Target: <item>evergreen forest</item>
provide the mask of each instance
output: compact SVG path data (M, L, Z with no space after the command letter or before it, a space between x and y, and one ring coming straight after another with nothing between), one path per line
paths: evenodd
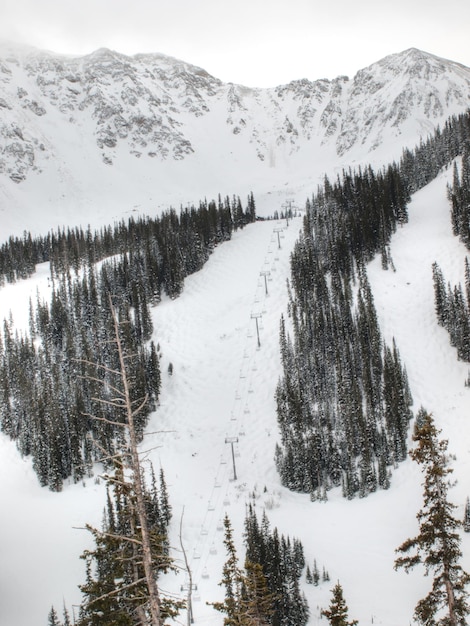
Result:
M68 480L78 482L92 475L94 463L101 462L107 474L107 498L101 530L90 527L96 546L84 553L86 580L80 587L84 597L78 625L146 624L141 602L145 589L142 565L132 545L140 541L136 502L118 459L127 445L115 410L116 374L123 369L114 349L117 321L124 358L132 358L129 406L140 406L134 420L138 441L142 440L149 415L158 405L161 384L160 347L154 342L151 309L165 297L176 298L182 293L185 278L203 267L215 247L230 239L233 232L257 220L253 193L244 208L239 197L200 202L199 207L167 211L158 217L131 219L99 230L65 229L40 237L11 238L0 247L0 286L30 277L39 263L50 263L50 297L29 302L29 332L17 332L13 319L5 319L0 337L0 426L24 456L30 456L40 484L58 492ZM453 231L470 250L470 113L452 118L414 150L405 150L399 163L393 163L376 172L370 167L345 171L333 181L328 178L306 202L302 231L291 255L287 315L280 320L279 335L282 372L275 392L279 438L274 459L283 486L309 495L312 500L327 501L330 489L339 487L347 500L390 487L393 468L407 458L413 402L406 369L395 339L388 345L382 336L366 266L378 254L384 271L395 271L390 246L392 235L407 223L410 197L461 156L461 166L455 164L449 195ZM274 626L302 626L308 622L309 609L299 583L306 565L301 543L272 530L265 512L260 522L251 504L245 516L245 567L238 566L229 518L225 519L225 543L229 557L223 572L226 599L212 606L226 615L225 624L270 624ZM464 288L447 284L437 262L432 269L438 323L446 328L461 360L470 362L470 262L466 260ZM155 580L173 566L167 542L171 511L163 470L157 482L153 469L142 490L152 543ZM162 603L162 619L178 614L184 602ZM307 566L307 582L319 583L316 561L312 571ZM62 624L53 608L48 621L53 626ZM335 601L343 607L342 590L338 582ZM65 610L64 625L70 622ZM323 613L330 620L333 611Z
M468 154L470 142L470 118L468 114L452 119L413 151L405 150L399 163L394 163L376 173L370 168L344 172L333 183L326 177L322 187L307 201L303 230L292 254L288 322L283 319L280 325L280 344L283 372L276 394L281 443L276 447L276 462L283 484L291 489L310 494L312 499L327 499L327 491L340 485L345 498L363 497L379 488L388 489L392 467L406 458L412 400L405 368L395 341L389 347L382 339L365 266L377 254L381 255L383 270L394 271L389 245L392 234L407 222L407 204L412 194L431 181L458 156ZM466 300L461 293L446 294L442 279L439 283L439 300L446 311L439 316L457 319L452 342L468 341L469 316ZM454 175L452 221L460 226L453 231L462 237L464 217L465 188L468 194L468 159L464 156L461 176Z
M21 455L30 456L41 485L58 492L68 477L76 482L91 474L93 463L102 459L104 449L110 457L119 445L119 429L112 425L113 406L95 402L97 398L112 398L112 385L103 386L107 371L118 369L112 344L114 334L109 302L110 295L122 328L122 339L127 355L136 355L133 374L133 400L147 396L148 402L138 418L138 429L141 437L149 414L157 406L160 387L159 349L152 340L152 324L150 308L158 303L163 294L173 299L182 292L185 277L201 268L217 245L230 239L233 231L256 219L254 199L251 194L244 210L239 198L200 203L199 208L171 210L154 219L129 220L93 233L79 229L63 231L36 240L27 235L21 240L12 240L3 246L0 259L2 281L19 280L34 272L36 263L48 261L50 265L50 299L30 302L29 333L17 333L12 319L4 320L0 344L0 423L2 431L15 441Z

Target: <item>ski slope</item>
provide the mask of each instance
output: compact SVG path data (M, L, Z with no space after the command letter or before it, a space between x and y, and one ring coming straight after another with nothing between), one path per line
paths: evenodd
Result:
M417 569L409 574L394 571L395 547L417 532L416 514L421 506L421 471L407 460L393 472L391 488L354 501L345 501L338 490L328 493L328 503L311 502L308 495L290 493L280 485L273 461L277 432L274 393L280 370L278 335L280 315L287 315L287 280L289 276L289 256L302 224L300 216L290 221L261 221L235 233L232 240L217 248L202 271L186 279L184 293L176 300L164 299L153 311L154 341L160 345L163 386L158 410L153 414L142 446L143 456L164 469L173 511L171 542L177 565L182 565L181 540L189 558L194 584L193 607L195 624L222 626L223 616L205 604L224 597L219 583L225 558L220 521L229 513L240 554L243 558L243 525L247 503L254 503L260 516L265 507L272 526L303 542L307 563L328 569L331 580L317 587L302 583L311 609L310 625L320 624L320 609L328 606L334 582L341 581L351 618L364 625L402 626L411 622L414 604L428 592L432 581ZM469 366L458 361L445 331L437 326L434 310L431 264L437 260L447 280L463 281L465 249L452 234L445 191L450 170L415 195L409 205L410 221L393 236L391 252L396 271L382 271L379 258L370 264L368 271L383 335L387 343L395 339L407 369L416 412L422 404L434 417L456 458L453 463L456 486L449 492L461 517L469 488L470 429L469 425L470 391L464 386ZM84 581L85 568L78 554L91 543L88 534L80 529L87 523L100 524L104 501L102 484L90 478L85 485L69 485L59 495L40 488L28 460L20 459L12 443L0 436L0 558L0 626L45 625L51 604L60 612L64 601L70 610L81 601L77 585ZM11 309L20 326L25 323L29 293L48 291L46 272L42 267L31 280L0 290L0 319ZM184 571L161 578L161 588L185 596L188 580ZM470 571L470 536L463 535L463 565ZM187 622L184 613L175 624Z

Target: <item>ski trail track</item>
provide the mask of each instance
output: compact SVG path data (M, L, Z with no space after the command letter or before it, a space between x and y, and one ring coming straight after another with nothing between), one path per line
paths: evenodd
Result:
M321 624L321 608L329 605L333 581L341 579L352 617L366 623L400 626L409 622L415 603L429 591L430 580L417 571L407 574L393 571L396 547L417 532L416 514L422 503L422 476L417 466L408 459L392 472L392 489L346 503L338 489L328 493L329 503L310 502L308 495L294 494L281 487L273 460L275 444L278 440L274 394L280 371L278 337L280 315L286 315L289 255L302 223L294 221L282 234L280 251L277 246L276 221L254 224L215 251L203 271L187 279L182 296L176 302L164 301L155 311L155 335L162 349L163 392L152 430L174 430L156 437L159 444L158 461L164 466L174 510L172 545L179 546L178 521L184 505L183 540L191 562L197 602L193 604L196 623L221 624L224 618L204 604L224 597L219 585L225 558L221 521L226 511L229 515L240 556L244 553L242 534L247 502L255 504L259 517L266 508L272 527L303 542L307 563L327 568L332 580L316 587L302 584L311 609L310 624ZM469 400L465 386L468 366L459 362L444 330L436 326L431 266L436 259L449 282L463 281L465 249L452 234L445 186L449 175L445 174L414 196L409 208L411 220L393 236L391 250L396 271L383 271L378 258L367 269L384 338L390 346L394 336L409 376L415 411L422 405L433 413L458 460L457 483L450 495L459 507L456 514L461 517L469 486L470 430L467 425ZM225 443L226 436L239 439L234 446L237 478L234 482L230 445ZM463 536L464 566L470 570L470 537ZM260 271L270 270L267 296ZM252 314L259 314L260 348ZM175 366L172 378L166 376L166 367L170 361Z
M222 597L219 582L225 557L222 522L227 511L238 536L242 531L246 506L231 506L239 502L246 503L254 490L270 502L275 499L279 484L273 461L277 431L274 392L280 374L279 323L281 314L286 312L290 253L301 229L301 219L295 218L287 225L286 221L257 222L234 234L232 240L217 248L202 271L186 279L184 291L176 301L164 300L154 311L155 337L160 346L163 381L161 403L149 430L163 432L157 433L158 459L164 469L174 510L172 545L179 546L179 520L184 507L183 538L197 589L195 596L211 602ZM196 607L204 616L204 623L220 623L222 617L202 602ZM167 373L169 363L173 364L173 375Z

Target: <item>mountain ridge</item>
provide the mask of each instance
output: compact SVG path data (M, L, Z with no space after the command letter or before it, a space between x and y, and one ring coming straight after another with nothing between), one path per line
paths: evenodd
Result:
M196 66L159 53L128 56L103 48L88 55L77 57L2 45L0 51L0 192L7 231L20 232L34 224L33 208L52 207L61 223L74 222L76 212L86 224L98 218L109 223L132 209L149 213L172 204L184 204L220 193L254 193L260 200L260 212L272 213L273 195L279 205L287 196L302 193L302 202L322 176L344 167L369 162L380 165L399 157L403 148L412 147L451 115L463 112L470 106L470 68L413 48L386 57L358 71L352 79L342 75L334 79L298 80L272 88L252 88L222 81ZM115 187L121 188L121 205L107 208L107 200ZM186 196L181 191L181 179L185 179Z

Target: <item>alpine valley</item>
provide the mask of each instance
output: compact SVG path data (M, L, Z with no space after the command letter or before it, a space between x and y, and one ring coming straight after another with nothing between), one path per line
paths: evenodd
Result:
M321 624L403 626L418 616L419 601L429 593L443 557L450 559L458 617L449 614L447 598L431 607L430 624L464 625L469 613L459 567L470 572L470 262L470 68L413 48L387 57L347 78L302 80L271 88L256 89L221 81L189 63L159 54L123 55L104 48L79 59L2 42L0 46L0 321L0 622L1 626L138 626L168 624L310 626ZM417 535L428 512L422 500L450 506L434 525L456 550L442 551L427 573L423 555L405 572L396 550ZM435 423L434 457L441 483L429 491L414 450ZM333 593L344 593L343 621L334 621ZM162 604L153 598L147 575L156 580Z

